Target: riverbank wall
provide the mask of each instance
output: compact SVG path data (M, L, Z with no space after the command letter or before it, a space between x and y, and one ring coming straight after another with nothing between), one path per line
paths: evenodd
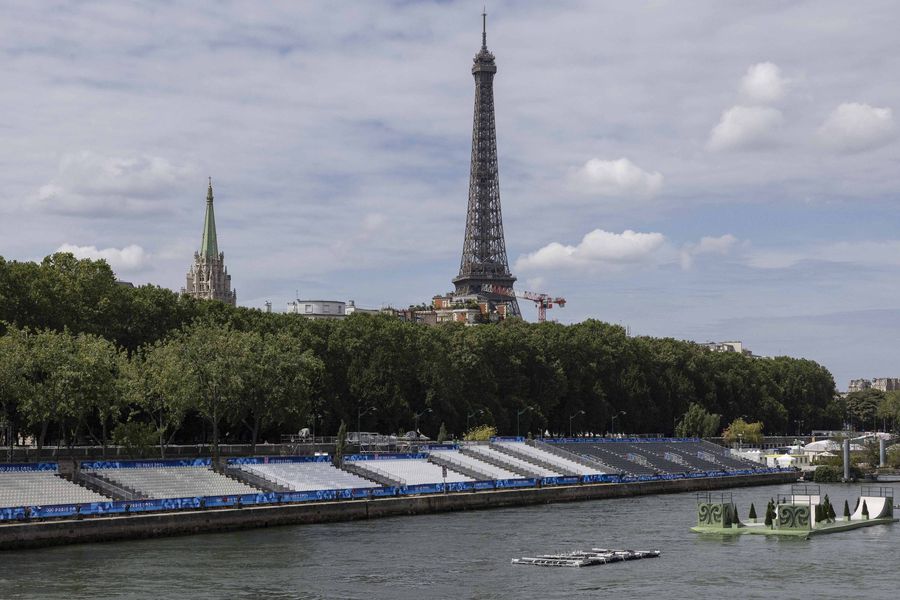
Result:
M534 488L521 488L351 500L199 510L182 510L170 512L65 519L0 525L0 551L68 544L173 536L287 525L324 523L423 514L617 498L644 495L687 492L739 487L793 483L800 476L796 471L713 478L662 480L640 482L588 484Z

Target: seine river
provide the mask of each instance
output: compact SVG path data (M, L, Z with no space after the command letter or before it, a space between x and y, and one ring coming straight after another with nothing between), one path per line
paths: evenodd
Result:
M0 554L0 597L7 599L95 598L288 599L457 599L688 598L745 599L898 598L900 583L896 562L900 552L900 524L867 528L805 541L748 536L732 539L699 536L688 531L695 521L693 493L377 520L365 522L290 527L143 541L73 546ZM596 546L662 550L661 558L583 568L546 568L510 565L512 557ZM790 491L790 485L732 490L743 519L752 500L761 515L769 497ZM860 490L857 486L823 485L840 515L845 497L853 505Z

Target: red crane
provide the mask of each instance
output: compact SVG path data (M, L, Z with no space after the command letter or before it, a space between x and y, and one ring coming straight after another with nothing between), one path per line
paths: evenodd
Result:
M518 293L512 288L490 284L482 284L482 292L511 297L516 297L529 300L535 303L538 309L538 322L542 323L546 321L546 311L553 308L554 304L560 307L564 307L566 303L566 299L562 297L553 297L549 294L543 293L528 292Z

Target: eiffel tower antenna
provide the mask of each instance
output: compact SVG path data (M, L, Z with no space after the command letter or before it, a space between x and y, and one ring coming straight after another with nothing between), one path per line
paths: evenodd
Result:
M486 10L482 14L483 20L482 47L473 60L472 74L475 80L475 94L469 191L465 235L459 273L453 281L457 295L477 294L493 302L509 304L509 316L522 316L514 296L484 291L489 286L511 290L516 278L510 273L503 230L500 196L493 90L493 79L497 69L494 55L488 51L486 44Z

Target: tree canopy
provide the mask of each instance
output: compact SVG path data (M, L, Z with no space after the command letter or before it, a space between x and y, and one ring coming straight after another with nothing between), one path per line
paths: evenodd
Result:
M609 432L615 416L615 431L671 434L677 423L681 435L714 435L721 424L739 417L764 422L769 433L783 433L798 419L810 427L840 427L844 414L834 407L834 382L830 373L815 362L787 357L755 358L733 353L716 353L694 343L667 338L630 337L622 327L593 320L571 325L552 323L534 324L512 319L498 324L469 327L454 323L430 327L382 315L353 315L345 320L311 321L297 315L268 313L211 301L197 301L154 286L121 286L106 263L56 254L39 263L0 262L0 411L17 438L104 444L118 425L122 435L141 438L151 431L163 454L168 443L274 441L280 433L307 427L332 435L343 421L355 428L362 411L364 429L391 433L411 430L418 413L420 430L435 438L443 422L447 435L462 435L471 427L488 426L503 434L515 433L518 420L522 433L567 432L572 414L580 432Z

